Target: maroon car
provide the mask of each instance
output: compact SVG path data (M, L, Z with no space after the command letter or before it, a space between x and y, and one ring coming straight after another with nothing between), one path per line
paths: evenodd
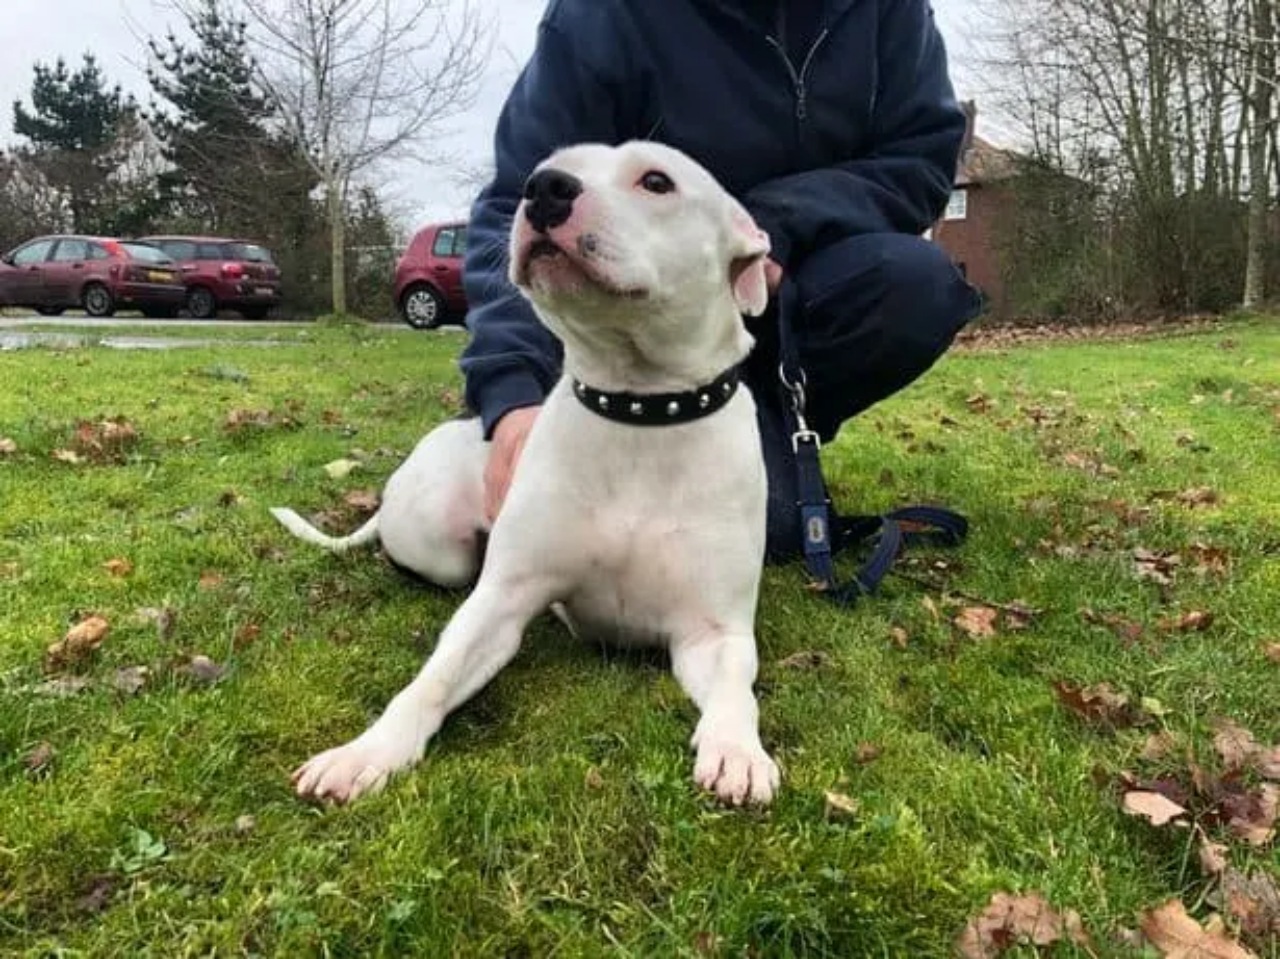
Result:
M159 247L177 263L186 289L185 307L193 318L211 319L222 309L234 310L251 320L263 319L281 301L281 274L268 249L254 242L220 237L160 235L144 237L142 241Z
M176 317L186 295L175 264L160 248L141 242L80 235L61 235L35 238L0 257L0 305L29 307L44 315L55 316L67 309L82 308L92 317L109 317L118 309L136 308L149 317Z
M462 280L467 231L466 223L430 224L417 232L395 267L394 298L404 322L417 329L431 329L446 321L461 322L466 313L466 303Z

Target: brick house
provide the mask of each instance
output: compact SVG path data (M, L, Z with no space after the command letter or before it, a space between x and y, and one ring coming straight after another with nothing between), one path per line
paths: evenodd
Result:
M1017 201L1013 182L1019 175L1019 158L1016 154L995 146L975 134L976 108L971 101L963 104L968 119L968 123L953 191L943 216L927 234L948 252L967 277L987 297L988 311L998 314L1005 311L1006 301L999 251L999 242L1002 219Z

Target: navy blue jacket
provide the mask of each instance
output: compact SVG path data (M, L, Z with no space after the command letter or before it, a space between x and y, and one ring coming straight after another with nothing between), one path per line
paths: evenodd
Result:
M767 0L551 0L539 28L536 48L501 112L495 136L496 175L473 205L465 268L471 339L461 359L468 403L483 419L486 437L507 410L540 403L559 376L562 352L505 277L510 226L527 173L558 147L583 142L621 143L631 139L652 139L677 147L701 163L741 200L772 240L774 257L786 269L811 251L852 235L881 232L921 233L935 221L949 196L965 124L948 76L946 56L928 0L826 0L823 20L803 57L777 34L790 22Z

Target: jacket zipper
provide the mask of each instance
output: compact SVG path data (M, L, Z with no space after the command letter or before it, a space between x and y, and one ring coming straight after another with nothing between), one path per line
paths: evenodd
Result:
M798 72L780 42L771 35L766 38L771 46L776 50L782 59L792 83L796 100L795 112L797 120L802 122L807 119L807 94L806 81L809 69L816 53L829 35L829 29L823 29L808 51Z

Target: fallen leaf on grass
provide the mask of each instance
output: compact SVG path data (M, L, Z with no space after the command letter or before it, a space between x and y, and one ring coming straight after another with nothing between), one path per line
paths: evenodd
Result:
M1059 914L1040 893L1017 895L999 892L993 895L987 907L967 925L956 943L959 953L966 959L993 959L1016 945L1050 946L1066 939L1081 945L1088 943L1078 914L1072 909Z
M268 409L235 409L230 412L224 422L224 429L229 433L238 434L253 430L263 430L273 428L292 429L301 425L300 421L289 415L279 415Z
M1202 486L1188 489L1183 491L1176 496L1177 503L1191 507L1215 505L1220 501L1219 494L1211 488Z
M1280 664L1280 642L1269 642L1264 644L1263 649L1263 654L1271 663Z
M1157 792L1131 791L1124 794L1122 804L1124 811L1132 816L1144 818L1157 827L1163 826L1187 813L1186 809Z
M996 609L985 606L964 607L952 620L953 624L968 636L976 639L992 637L996 635L995 625L998 614Z
M1138 578L1152 581L1162 586L1172 585L1175 572L1182 561L1181 556L1175 552L1158 552L1138 547L1132 554Z
M139 440L139 432L124 416L96 422L84 420L77 422L70 448L81 456L96 463L123 462Z
M192 656L188 662L178 667L176 672L180 675L202 684L209 685L215 684L225 676L226 669L206 656L199 654Z
M344 495L343 500L349 506L363 513L370 514L376 512L380 502L378 493L374 490L363 489L350 491Z
M246 835L251 832L256 828L256 818L250 814L243 814L238 816L235 822L235 832L240 835Z
M8 561L0 564L0 579L17 579L21 573L21 567L19 563L12 561Z
M605 784L604 778L597 767L591 766L587 771L584 777L584 785L589 789L594 790L598 790L603 788Z
M84 461L82 457L73 450L65 449L54 449L50 455L54 460L71 465L77 465Z
M361 464L355 460L345 458L332 461L324 465L323 469L329 477L336 480L345 478L354 470L359 468Z
M1228 913L1238 920L1242 934L1265 949L1269 938L1280 935L1280 891L1275 878L1264 872L1256 872L1247 875L1234 869L1226 869L1222 875L1221 892L1222 904Z
M80 676L61 676L44 681L30 688L31 692L36 695L54 698L64 698L76 695L88 688L90 684L88 678Z
M103 568L106 573L112 577L121 578L128 576L133 570L133 565L128 559L122 558L114 558L107 561L103 564Z
M965 399L965 405L971 411L978 414L986 414L991 410L994 404L990 397L982 393L975 393Z
M112 678L111 685L117 691L127 696L136 695L145 687L150 677L150 669L145 666L134 666L117 669Z
M1214 622L1214 614L1208 611L1192 610L1179 616L1162 619L1157 626L1163 632L1202 632L1208 629Z
M856 763L863 765L873 762L879 758L883 753L883 747L877 744L869 742L861 742L855 750L854 757Z
M1254 769L1264 778L1280 782L1280 744L1269 748L1260 750L1254 757Z
M1194 564L1191 571L1198 576L1220 576L1225 575L1229 572L1231 564L1231 555L1225 548L1209 546L1202 543L1193 543L1186 549Z
M198 585L201 590L208 591L216 589L222 585L224 581L224 577L220 574L214 571L203 571L198 581Z
M778 661L777 666L781 668L804 670L814 670L830 666L832 662L830 655L825 652L817 650L806 650L798 652Z
M158 638L162 641L166 641L171 638L176 620L176 611L169 607L160 608L145 607L137 609L133 618L140 624L153 624L157 631Z
M23 763L28 775L34 778L46 775L50 770L55 754L53 746L48 741L41 741L24 758Z
M6 456L15 454L18 448L15 441L8 437L0 437L0 455Z
M1224 798L1221 805L1228 818L1227 823L1233 834L1251 846L1260 847L1269 844L1275 835L1275 825L1280 798L1280 786L1268 783L1256 791L1230 795Z
M255 643L260 636L262 631L261 625L255 622L246 622L238 628L233 638L233 649L239 651Z
M1216 929L1206 929L1188 915L1182 902L1175 899L1142 915L1141 928L1148 940L1168 959L1255 959L1254 954Z
M1090 624L1106 626L1129 647L1142 638L1144 628L1141 623L1127 619L1119 614L1109 613L1099 613L1089 608L1080 609L1081 617Z
M1250 731L1229 720L1216 721L1213 744L1227 771L1234 771L1243 768L1258 751L1258 744Z
M851 797L839 792L827 790L824 794L825 806L825 815L828 820L850 818L856 815L858 811L858 802Z
M1082 719L1091 723L1116 728L1132 727L1147 722L1149 717L1141 707L1131 701L1128 695L1116 691L1106 682L1089 686L1077 686L1068 682L1058 681L1052 685L1060 702L1073 713Z
M1228 868L1228 847L1222 843L1212 842L1201 833L1198 851L1198 857L1202 873L1209 877L1221 875Z
M1176 747L1176 742L1172 734L1165 730L1149 735L1139 755L1143 759L1147 761L1156 761L1169 754Z
M890 629L890 636L895 646L901 649L905 649L908 646L909 636L906 630L899 626L895 626Z
M63 639L49 646L46 651L44 664L47 672L55 672L82 661L95 651L105 639L110 629L108 621L101 616L95 615L84 619L70 628Z

